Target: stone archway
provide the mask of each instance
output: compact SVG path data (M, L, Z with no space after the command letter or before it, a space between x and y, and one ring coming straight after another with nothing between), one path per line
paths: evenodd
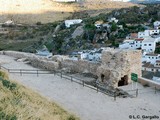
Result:
M128 85L128 75L124 75L124 77L122 77L120 81L118 83L118 87L121 86Z

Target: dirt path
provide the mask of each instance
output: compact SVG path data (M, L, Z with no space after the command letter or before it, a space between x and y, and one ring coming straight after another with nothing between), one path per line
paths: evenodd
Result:
M35 75L24 75L20 76L19 74L10 74L10 78L14 80L16 80L20 82L27 87L28 87L38 92L42 95L54 101L68 111L74 113L78 116L83 120L130 120L128 115L133 115L135 116L140 115L141 118L142 116L143 115L152 116L156 115L160 117L160 93L154 94L154 92L149 92L144 94L140 94L138 98L119 98L115 101L114 102L113 98L97 92L91 89L82 86L73 82L67 81L69 80L61 79L60 77L52 75L39 75L39 78ZM14 68L37 69L32 67L21 62L16 62L13 58L6 56L0 55L0 63L3 62L3 64L2 65L8 68ZM151 90L149 88L145 88L146 92ZM144 88L140 85L138 85L138 88Z

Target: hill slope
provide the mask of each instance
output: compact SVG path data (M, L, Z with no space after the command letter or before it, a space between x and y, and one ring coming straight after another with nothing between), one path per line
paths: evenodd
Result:
M38 94L28 89L23 86L11 81L7 80L6 74L3 73L5 72L0 71L0 114L0 120L26 120L30 119L35 120L76 120L76 118L68 113L57 105L57 104L50 102L46 99L42 97Z
M86 12L90 14L88 15L95 15L99 13L106 12L107 12L113 9L128 7L135 5L131 3L116 2L112 2L105 0L82 0L82 2L78 3L58 3L53 1L55 0L0 0L0 22L3 22L9 19L13 19L15 22L20 23L25 23L29 24L39 22L39 21L43 23L53 22L59 20L63 20L72 15L72 13L77 12L88 11Z

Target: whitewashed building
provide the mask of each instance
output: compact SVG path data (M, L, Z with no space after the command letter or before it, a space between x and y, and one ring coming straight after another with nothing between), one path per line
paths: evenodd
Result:
M152 35L156 35L160 34L160 31L158 30L146 30L143 32L138 32L138 38L143 38L148 37Z
M138 38L133 40L129 39L131 40L126 40L121 44L119 46L120 49L137 49L142 47L142 43L144 39L142 38Z
M65 20L65 26L68 28L72 25L83 23L81 22L84 20L80 19L74 19L72 20Z
M150 62L152 64L156 64L156 61L160 61L160 54L144 54L142 57L142 62Z
M160 26L160 21L155 21L153 24L155 29Z
M107 21L112 22L118 23L119 20L114 17L112 18L111 18Z
M156 43L155 39L150 37L151 38L145 38L142 43L142 47L141 48L143 52L150 53L154 53L156 47Z

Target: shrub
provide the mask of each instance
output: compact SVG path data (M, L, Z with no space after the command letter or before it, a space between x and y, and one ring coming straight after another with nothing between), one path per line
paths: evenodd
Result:
M76 120L76 118L72 115L68 117L67 120Z
M42 23L41 22L37 22L36 25L42 25Z
M14 115L8 115L1 111L0 112L0 120L17 120L17 117Z
M2 83L4 87L9 88L10 86L10 81L4 80L2 80Z
M10 90L13 90L17 87L15 83L11 83L10 86Z

